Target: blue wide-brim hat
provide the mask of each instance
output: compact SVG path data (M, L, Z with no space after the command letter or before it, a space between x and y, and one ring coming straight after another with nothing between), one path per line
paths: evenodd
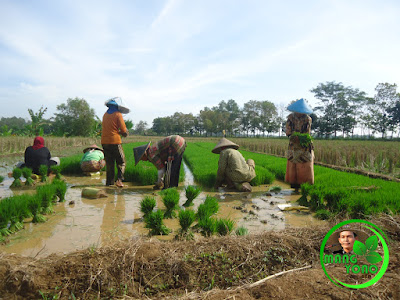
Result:
M287 107L288 110L294 112L307 114L311 114L313 111L311 108L303 98L301 98Z
M108 107L112 106L116 106L119 111L124 114L126 114L130 112L130 109L123 105L122 104L122 99L119 97L115 97L111 99L110 99L105 102L105 105ZM119 103L116 102L118 101Z

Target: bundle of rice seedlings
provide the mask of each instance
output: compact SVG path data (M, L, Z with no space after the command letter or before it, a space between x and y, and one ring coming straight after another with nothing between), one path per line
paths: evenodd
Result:
M188 210L180 210L178 215L179 221L179 223L181 227L176 237L177 239L184 238L187 240L192 240L194 237L193 233L190 229L191 226L195 220L195 212L192 210L186 209Z
M178 208L179 200L180 196L178 191L174 188L171 188L164 190L160 193L162 197L162 201L164 205L166 208L166 210L164 214L164 218L172 218L176 216L175 210Z
M199 228L200 226L200 230L201 234L208 237L212 235L216 232L216 223L215 219L209 217L207 218L206 218L199 220L198 225Z
M59 165L54 165L50 167L50 170L55 174L55 178L57 179L61 179L61 166Z
M242 226L241 226L237 228L235 232L236 234L236 235L240 236L247 235L248 233L248 229Z
M188 207L193 205L193 200L200 194L201 190L201 188L196 186L192 186L190 185L186 187L185 188L185 195L187 199L187 200L183 205L183 206Z
M42 200L38 195L34 195L32 196L31 196L28 202L28 207L33 216L32 223L38 223L45 222L46 220L46 218L42 215L40 214L42 206Z
M234 228L235 224L235 222L234 221L230 219L226 219L220 218L221 219L217 219L215 223L217 233L222 236L230 234Z
M22 170L23 177L26 179L25 184L27 186L33 186L35 183L35 181L33 180L31 176L32 176L32 169L28 168L29 167L24 167Z
M274 186L269 189L270 192L278 193L283 189L279 186Z
M37 187L37 193L36 195L41 201L42 212L45 214L49 214L53 213L52 204L52 203L56 196L55 191L55 186L54 186L50 184L48 184Z
M213 197L209 196L207 196L204 203L200 204L198 208L198 210L196 216L199 221L202 220L206 219L210 217L214 214L218 212L219 206L217 199Z
M67 185L65 181L58 179L54 179L52 183L52 184L54 188L55 195L58 197L60 203L65 201L65 196L67 189Z
M47 182L48 180L48 167L45 165L40 165L39 170L39 174L41 177L41 182Z
M28 204L28 199L31 195L23 194L18 196L14 196L9 199L10 203L10 216L11 214L10 225L9 230L12 232L16 232L24 228L23 222L24 218L32 216L31 215L27 206Z
M22 186L22 182L21 182L20 178L22 174L22 170L18 167L13 169L12 175L14 179L14 180L10 187L20 187Z
M162 211L161 210L157 210L157 211L149 213L144 220L145 222L145 228L149 228L150 229L149 234L152 235L168 235L172 230L166 227L163 222L164 215Z
M140 209L143 214L144 219L148 214L152 212L156 205L156 201L154 197L149 196L145 196L140 203Z
M10 206L10 202L8 199L10 198L5 198L0 201L0 237L2 237L10 235L11 233L8 228L8 225L10 221L11 217L9 206Z

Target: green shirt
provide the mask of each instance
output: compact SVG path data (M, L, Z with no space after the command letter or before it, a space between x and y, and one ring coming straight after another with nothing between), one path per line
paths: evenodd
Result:
M232 148L228 148L221 151L219 160L218 164L217 181L218 184L222 182L226 176L233 182L248 182L252 180L255 176L254 169L248 165L244 158L240 152Z
M89 151L85 152L81 160L81 163L85 161L90 161L94 160L95 161L99 161L103 159L104 159L104 153L102 151L98 150L91 150L93 151Z

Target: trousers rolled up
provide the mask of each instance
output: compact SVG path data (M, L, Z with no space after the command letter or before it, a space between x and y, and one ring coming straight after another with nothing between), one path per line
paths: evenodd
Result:
M168 176L169 174L169 187L177 187L179 183L180 167L181 169L182 154L174 154L172 163L171 167L171 171L168 175L168 173L164 176Z
M117 180L124 180L124 174L126 165L124 153L121 144L102 144L103 149L106 163L106 185L113 185L115 182L115 163L117 167Z

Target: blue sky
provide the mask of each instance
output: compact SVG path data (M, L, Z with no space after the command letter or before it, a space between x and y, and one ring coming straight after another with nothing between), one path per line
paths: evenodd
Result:
M232 0L226 1L210 0L152 0L88 1L62 0L8 1L0 0L0 102L2 106L0 117L29 117L28 109L39 110L42 105L48 108L45 118L50 118L56 111L56 106L71 98L85 98L101 119L105 111L104 101L118 95L132 111L124 117L136 123L142 119L150 124L154 118L168 116L177 111L196 114L206 106L213 107L223 100L235 99L241 107L249 100L269 100L277 105L286 105L293 99L306 98L313 107L317 102L309 90L326 81L336 81L364 91L373 97L376 84L383 82L400 84L400 1L343 0L307 1Z

